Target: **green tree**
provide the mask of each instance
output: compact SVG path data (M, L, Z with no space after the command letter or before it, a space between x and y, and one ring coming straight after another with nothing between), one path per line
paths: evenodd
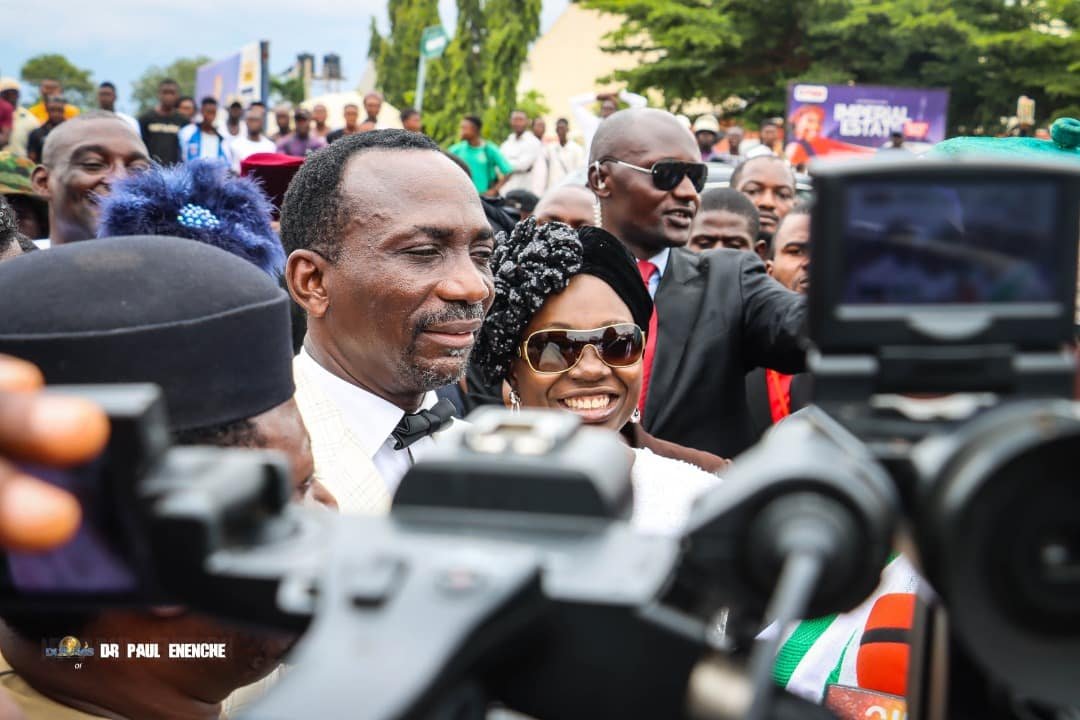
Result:
M486 18L479 0L457 0L458 17L455 33L442 57L429 63L425 90L424 111L425 130L438 142L445 144L457 138L460 121L463 115L470 114L482 115L485 107L483 63L486 34Z
M379 84L387 100L394 106L403 107L411 104L417 81L417 69L419 58L419 47L423 30L427 27L440 25L437 0L389 0L387 6L390 22L390 33L385 39L380 35L373 19L371 26L371 38L368 55L374 60Z
M442 57L428 62L424 102L424 126L433 138L444 145L456 139L462 115L471 114L481 116L485 122L484 133L490 137L503 134L510 112L518 101L516 90L528 48L538 34L541 0L456 0L458 13L455 32ZM375 58L379 85L393 105L413 105L420 37L423 28L438 23L436 0L390 0L391 33L383 38L372 25L371 56Z
M20 76L23 81L36 85L47 79L53 79L60 82L66 99L71 104L84 107L89 106L92 100L95 88L90 70L80 68L71 63L65 56L58 54L43 54L28 59L21 68Z
M539 33L539 22L542 0L488 0L486 5L487 25L489 32L484 49L484 95L487 100L487 108L484 114L485 126L491 128L491 135L495 137L494 128L506 128L510 112L517 105L518 97L517 88L520 76L520 70L526 59L529 46Z
M179 83L181 95L193 95L195 91L196 72L199 67L211 61L209 57L199 56L194 58L180 58L165 67L151 66L133 83L133 98L138 106L138 113L143 113L156 105L158 86L163 79L170 78Z
M275 102L284 102L292 104L294 107L300 105L306 99L306 90L303 78L298 75L292 77L285 75L270 78L270 90Z
M648 52L649 61L613 75L634 90L657 89L672 110L700 96L717 103L734 94L749 101L747 115L754 120L783 113L787 84L796 81L857 83L950 88L950 120L953 127L996 124L998 117L1013 114L1019 94L1032 96L1042 117L1080 101L1080 3L1070 0L803 0L795 4L784 0L583 0L584 6L625 16L625 23L608 37L607 51Z
M543 94L538 91L533 89L518 97L515 108L523 111L531 118L535 118L548 115L551 111L546 99Z

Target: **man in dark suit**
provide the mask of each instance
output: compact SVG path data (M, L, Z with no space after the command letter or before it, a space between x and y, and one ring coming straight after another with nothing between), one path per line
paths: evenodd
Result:
M621 239L635 257L656 304L645 360L643 391L643 421L646 431L662 439L731 458L752 444L744 375L757 366L768 366L789 374L804 370L805 360L799 337L805 314L805 299L769 279L762 261L750 253L720 248L697 254L685 250L704 179L695 140L668 112L642 109L618 112L601 124L590 150L589 186L599 199L603 227Z
M752 435L756 440L774 423L809 404L811 397L811 376L806 373L787 375L771 369L756 368L746 376L746 389L752 424ZM792 291L805 294L809 287L810 231L809 207L799 203L781 220L768 251L765 270L774 280Z

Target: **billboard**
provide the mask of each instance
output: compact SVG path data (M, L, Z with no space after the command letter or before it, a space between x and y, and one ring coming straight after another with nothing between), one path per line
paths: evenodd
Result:
M949 90L850 85L824 85L797 83L788 86L787 113L788 127L785 154L794 165L801 165L816 157L843 155L870 155L887 144L893 131L903 133L906 147L915 152L920 152L945 139L949 96Z
M268 83L265 65L265 43L254 42L244 46L240 52L206 64L198 68L196 75L195 99L197 103L203 98L208 96L216 98L220 104L227 105L234 101L238 101L245 105L257 100L264 100L265 94L264 83Z

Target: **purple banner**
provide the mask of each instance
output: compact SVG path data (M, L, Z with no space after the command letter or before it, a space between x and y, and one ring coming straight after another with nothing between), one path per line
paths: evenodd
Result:
M794 165L802 165L815 157L842 155L869 155L888 144L893 131L903 133L906 147L915 152L920 152L945 139L949 90L797 83L789 85L787 102L788 138L785 154Z

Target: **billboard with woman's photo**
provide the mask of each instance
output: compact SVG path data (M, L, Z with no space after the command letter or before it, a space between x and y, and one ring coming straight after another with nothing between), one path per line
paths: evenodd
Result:
M932 145L945 139L949 96L948 90L849 85L823 85L796 83L788 87L787 116L788 124L785 154L792 165L803 166L815 157L845 155L870 155L889 144L894 133L902 135L904 146L915 153L923 152Z

